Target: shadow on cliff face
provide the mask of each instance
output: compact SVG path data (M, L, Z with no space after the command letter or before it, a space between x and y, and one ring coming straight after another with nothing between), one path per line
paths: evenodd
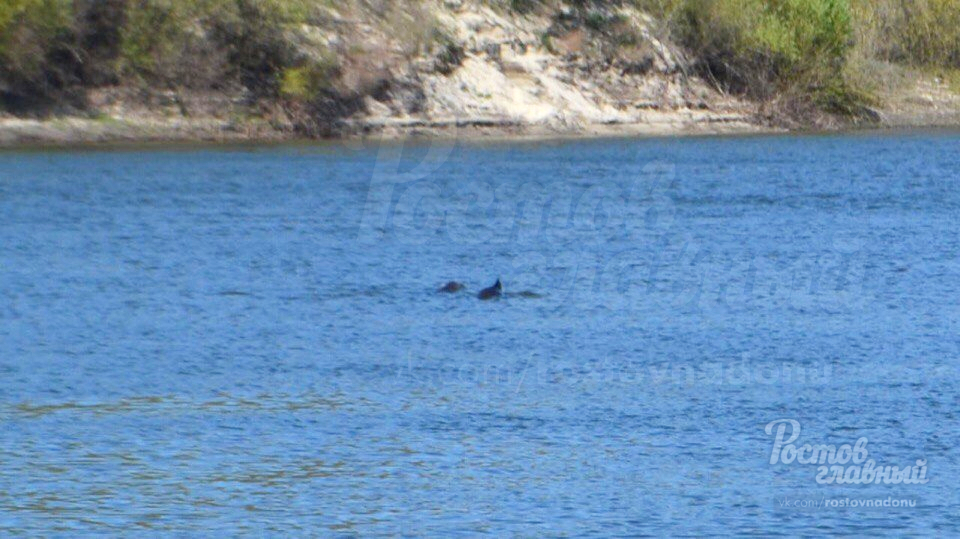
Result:
M335 91L327 90L308 103L294 102L288 102L285 106L285 110L290 117L294 129L298 134L310 138L319 138L332 137L347 134L347 128L344 119L364 109L364 96L359 94L343 95Z
M426 98L422 83L415 73L404 72L400 67L388 68L383 64L375 66L349 65L339 67L330 86L319 91L309 100L288 100L283 107L289 117L293 128L300 135L311 138L324 138L358 134L363 128L347 120L356 117L374 113L370 106L388 109L390 114L415 115L424 112Z

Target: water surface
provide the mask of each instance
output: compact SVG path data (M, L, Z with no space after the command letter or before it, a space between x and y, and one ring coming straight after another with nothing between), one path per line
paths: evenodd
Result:
M464 536L761 535L811 533L959 534L957 330L960 266L960 155L955 132L910 133L393 147L351 145L0 153L0 533L34 535L105 533ZM769 464L774 439L763 428L778 418L801 423L800 443L852 444L863 436L876 463L905 467L926 459L928 483L915 485L820 485L815 465ZM912 508L797 508L783 501L891 497L916 501ZM507 294L499 301L479 302L473 294L500 276ZM449 279L467 283L467 293L435 293Z

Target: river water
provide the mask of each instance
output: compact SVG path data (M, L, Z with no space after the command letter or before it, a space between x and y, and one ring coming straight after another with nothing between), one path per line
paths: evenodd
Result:
M843 534L960 534L958 335L960 284L960 135L951 131L798 136L397 145L355 144L0 152L0 534L71 536L86 534L376 536L569 536ZM791 459L783 445L856 445L860 451L839 472L864 465L910 467L917 483L820 483L835 472ZM500 277L505 291L500 300L480 302L475 293ZM466 283L465 293L436 293L449 279Z

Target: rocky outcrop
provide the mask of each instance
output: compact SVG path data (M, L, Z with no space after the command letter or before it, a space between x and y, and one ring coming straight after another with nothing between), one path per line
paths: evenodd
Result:
M393 66L390 88L378 96L366 95L363 109L343 120L346 130L356 132L442 131L451 128L504 128L539 133L566 133L623 131L652 132L700 128L710 130L750 128L755 108L750 104L719 93L706 82L690 74L680 50L658 37L655 22L640 11L624 7L603 13L591 12L589 16L602 19L591 24L570 8L525 15L501 12L483 3L450 1L436 5L433 15L445 43L403 65Z

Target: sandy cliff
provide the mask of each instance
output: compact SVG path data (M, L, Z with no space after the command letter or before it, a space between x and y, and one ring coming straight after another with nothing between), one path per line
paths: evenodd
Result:
M462 2L447 2L435 12L437 24L448 32L449 42L437 56L420 56L395 75L397 88L416 88L418 92L386 91L378 98L368 97L363 110L346 120L347 130L364 132L424 130L441 131L454 126L470 129L498 128L544 134L623 132L655 133L694 130L718 131L753 127L755 106L723 95L689 72L682 54L674 45L656 38L654 21L640 12L622 7L614 14L621 25L614 37L586 29L577 20L564 20L564 14L507 16L485 5ZM612 46L609 41L626 35L635 40L628 46Z

